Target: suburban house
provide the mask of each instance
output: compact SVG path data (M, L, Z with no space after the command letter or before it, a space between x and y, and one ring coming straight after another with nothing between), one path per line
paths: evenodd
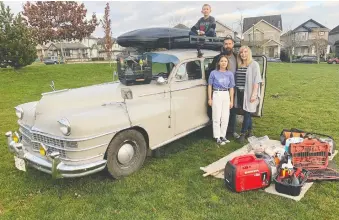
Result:
M45 45L40 45L40 44L36 46L38 58L42 59L48 56L61 56L61 47L64 52L65 58L68 60L85 60L98 59L100 58L105 60L108 59L108 55L104 48L104 38L96 38L92 36L85 38L81 41L64 41L61 43L49 43ZM112 46L112 58L114 59L116 55L122 52L125 48L117 44L115 39L112 38L113 45Z
M336 54L336 57L339 57L339 25L337 26L329 32L329 40L328 40L331 46L331 52Z
M108 55L104 48L104 38L102 38L98 40L95 46L96 46L98 55L98 57L104 58L105 60L108 59ZM116 54L117 55L124 51L127 48L122 47L117 43L115 38L112 38L112 42L113 42L111 51L112 59L116 58Z
M310 55L316 55L317 47L319 50L319 54L326 59L326 55L329 51L328 40L330 30L328 28L312 19L310 19L303 23L294 29L286 33L281 36L281 40L285 47L289 47L292 42L293 45L292 54L299 56Z
M36 46L37 56L40 60L41 58L42 60L43 56L44 58L47 50L47 47L45 45L41 45L39 44Z
M91 51L87 50L90 48L79 42L69 42L63 43L65 42L61 43L50 43L48 47L47 48L47 55L50 56L56 56L60 55L62 50L64 51L65 58L68 59L84 59L89 58L90 54L88 53Z
M243 40L242 45L248 45L252 50L253 54L263 54L269 57L280 57L280 50L282 45L280 41L280 36L282 32L282 20L281 15L269 15L271 16L250 17L244 18L243 25Z
M240 38L237 37L237 32L236 32L231 28L217 20L216 23L216 36L219 37L226 37L228 35L232 36L232 38L237 39L235 40L240 41Z

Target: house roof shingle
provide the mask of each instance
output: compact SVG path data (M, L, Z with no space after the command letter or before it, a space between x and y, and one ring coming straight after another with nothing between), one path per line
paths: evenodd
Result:
M306 27L305 24L309 22L312 22L318 25L320 29L318 30L323 31L329 31L329 29L323 25L312 19L310 19L308 20L297 27L292 31L294 32L301 27L305 28L306 29L311 32L312 30L312 28Z
M244 18L243 31L244 32L245 32L255 24L262 20L263 20L282 31L282 22L281 15L269 15L271 16L266 16L252 17Z
M330 31L329 34L330 35L334 34L339 33L339 25L337 26Z
M99 45L104 45L105 43L105 37L101 38L97 41L98 46ZM111 37L112 41L113 44L116 40L114 37Z
M83 44L78 42L73 42L75 43L62 43L62 48L65 49L84 49L89 48ZM53 45L58 49L61 49L61 43L53 43L49 45L49 48L52 44Z
M235 31L233 29L221 22L217 20L216 19L216 23L218 23L222 26L232 31Z

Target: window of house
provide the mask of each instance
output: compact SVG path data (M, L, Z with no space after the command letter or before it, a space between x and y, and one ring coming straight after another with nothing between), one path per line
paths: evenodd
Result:
M68 49L66 50L65 50L64 54L66 55L64 56L70 57L70 50Z
M198 60L194 61L191 61L180 65L177 72L175 76L175 79L178 81L185 81L189 80L202 79L201 62Z
M324 34L324 32L322 31L318 33L320 34L318 35L323 36Z

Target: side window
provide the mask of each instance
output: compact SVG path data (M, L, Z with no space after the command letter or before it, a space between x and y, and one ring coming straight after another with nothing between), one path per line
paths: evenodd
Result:
M215 69L215 65L214 67L212 66L213 58L206 58L205 57L204 62L205 78L207 81L210 75L211 71Z
M211 65L213 61L213 58L205 58L204 63L204 67L206 73L206 71L210 71L214 69L215 69L215 67L213 68Z
M188 77L186 69L186 63L183 64L182 63L178 70L175 76L176 80L179 81L183 81L188 80Z
M178 70L175 76L177 82L178 81L184 81L189 80L202 79L201 62L198 60L194 61L191 61L183 64L182 63Z

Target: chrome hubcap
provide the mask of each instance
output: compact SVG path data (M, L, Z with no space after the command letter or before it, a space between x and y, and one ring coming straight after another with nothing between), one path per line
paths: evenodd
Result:
M122 164L124 165L130 162L132 159L134 155L134 150L133 146L129 143L124 143L120 149L119 148L118 155L118 161Z

